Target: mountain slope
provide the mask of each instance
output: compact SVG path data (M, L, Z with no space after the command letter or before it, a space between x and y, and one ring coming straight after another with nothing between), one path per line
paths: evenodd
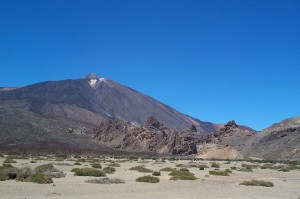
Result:
M263 130L250 140L248 142L250 147L245 151L245 155L268 159L281 159L300 160L300 117L292 117L294 118L289 118L282 121L278 123L276 123L269 127Z
M78 153L90 151L99 152L113 152L115 151L106 146L92 142L85 127L91 127L86 124L64 118L57 118L49 116L42 116L24 109L21 107L26 106L26 102L18 101L14 101L14 108L6 104L0 104L0 151L17 152L41 152ZM74 126L74 133L70 134L67 129Z
M193 124L197 126L199 132L209 132L215 130L216 126L211 123L199 121L181 113L166 105L161 103L154 99L127 87L110 80L104 78L100 78L93 74L90 74L85 77L80 79L49 82L44 82L10 90L0 91L0 101L4 102L16 100L26 101L28 104L27 110L41 115L56 116L69 118L74 120L91 124L98 125L100 121L112 119L120 119L137 124L144 124L149 116L154 116L168 127L181 130L186 128Z
M238 128L234 121L227 123L224 127L213 133L207 135L203 138L202 143L198 147L198 157L205 158L220 158L224 159L229 158L249 158L272 159L300 160L300 117L295 117L286 119L267 128L259 132L255 132L245 129Z

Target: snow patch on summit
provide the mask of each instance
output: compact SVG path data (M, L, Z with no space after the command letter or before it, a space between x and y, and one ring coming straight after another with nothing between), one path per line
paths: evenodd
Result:
M89 79L89 83L91 87L96 88L97 86L98 85L102 82L106 82L106 78L92 78L94 79Z
M99 82L106 82L106 78L99 78Z
M90 78L89 83L92 87L95 87L98 81L98 79L91 79Z

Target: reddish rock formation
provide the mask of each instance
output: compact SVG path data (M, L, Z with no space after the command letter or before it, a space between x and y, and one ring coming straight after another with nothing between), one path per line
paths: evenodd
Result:
M156 152L159 154L188 155L197 153L196 146L200 139L190 136L189 132L194 133L196 130L195 126L187 130L182 132L178 132L174 130L164 127L154 116L149 117L145 126L136 126L121 120L115 120L107 122L102 122L94 131L93 138L102 143L112 146L117 149L125 151L147 151Z

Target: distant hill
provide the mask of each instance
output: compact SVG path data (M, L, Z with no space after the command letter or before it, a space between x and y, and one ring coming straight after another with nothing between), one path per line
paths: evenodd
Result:
M230 122L216 132L209 134L202 140L198 147L198 157L205 158L221 158L225 159L238 158L247 158L270 159L296 160L300 160L300 117L295 117L286 119L267 128L259 132L254 132L250 130L238 128L238 125L234 122Z

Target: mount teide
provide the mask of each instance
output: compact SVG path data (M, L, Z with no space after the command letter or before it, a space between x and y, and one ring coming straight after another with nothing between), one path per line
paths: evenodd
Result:
M14 89L4 89L0 90L0 98L1 102L12 106L16 101L25 103L23 108L30 112L44 116L56 117L56 119L65 118L89 124L93 126L98 125L102 120L119 119L124 120L130 123L139 125L144 124L149 116L154 116L167 127L182 130L192 125L196 126L199 132L210 132L215 130L218 126L208 122L203 122L183 114L168 106L152 98L132 89L105 78L100 78L94 74L90 74L80 79L57 81L48 81Z
M149 116L153 116L159 120L165 127L172 129L181 130L186 129L193 125L197 127L198 134L214 131L219 126L208 122L203 122L185 115L166 105L152 98L127 87L105 78L100 78L93 74L91 74L79 79L58 81L50 81L38 83L27 86L15 88L0 88L0 149L3 151L23 151L67 152L107 152L112 153L116 151L110 145L99 143L91 138L94 130L100 123L118 119L125 121L130 124L139 126L146 123Z

